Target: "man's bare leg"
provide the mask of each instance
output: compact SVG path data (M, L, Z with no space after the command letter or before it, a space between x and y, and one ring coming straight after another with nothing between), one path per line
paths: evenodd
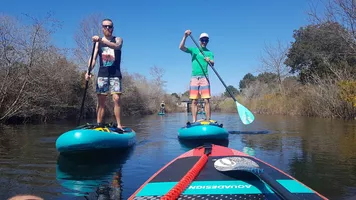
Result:
M196 99L192 99L192 105L191 106L193 119L193 123L197 121L197 100Z
M99 94L96 96L98 96L97 113L97 121L98 125L99 123L103 123L104 114L105 110L105 104L107 96L103 94Z
M205 104L204 108L205 106L205 110L206 120L210 120L211 118L211 114L210 103L210 99L204 99Z
M118 93L117 93L112 95L113 96L114 108L114 112L117 124L117 128L122 129L123 129L121 123L121 102L120 95L122 94Z

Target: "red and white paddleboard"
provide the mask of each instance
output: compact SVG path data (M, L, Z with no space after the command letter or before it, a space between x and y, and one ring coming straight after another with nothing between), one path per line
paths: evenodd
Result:
M252 200L264 199L328 199L284 172L269 164L239 151L229 148L212 144L207 145L195 148L181 155L170 162L158 171L141 186L135 193L130 196L130 200L176 199L223 199L254 199Z

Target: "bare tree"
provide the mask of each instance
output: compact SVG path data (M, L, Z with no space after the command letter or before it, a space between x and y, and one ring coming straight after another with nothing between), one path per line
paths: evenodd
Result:
M354 46L356 42L356 0L329 0L324 4L322 0L317 1L312 1L309 11L307 11L308 16L311 23L316 23L318 24L330 21L337 22L345 27L350 33L352 37L345 36L345 38L350 44L354 50L355 54L356 50ZM318 12L318 3L322 4L324 12ZM349 38L353 38L352 42Z
M287 57L287 52L289 48L288 45L283 45L281 41L278 40L276 46L270 45L265 45L264 50L265 55L261 56L260 60L261 60L262 67L261 67L260 71L265 72L269 72L273 73L277 75L278 83L281 90L283 79L288 75L289 71L288 67L284 64L284 62Z
M162 78L164 74L165 70L156 66L154 66L150 68L150 74L153 79L153 83L157 85L159 89L160 88L163 88L167 82L162 79Z
M75 50L74 54L79 65L84 67L84 70L87 70L88 60L91 54L93 43L91 39L93 35L100 35L101 33L101 23L102 19L103 19L101 14L94 14L85 18L80 22L79 27L74 36L75 41L77 45L77 47Z
M4 58L5 62L0 64L5 71L1 74L0 81L2 82L0 91L1 95L0 106L1 111L0 120L8 118L12 116L28 103L28 99L22 99L27 86L31 80L31 75L30 70L35 62L39 57L38 53L40 49L42 49L47 37L47 33L44 29L41 21L33 19L34 23L28 27L20 26L16 20L7 16L0 16L1 26L0 30L2 49L3 49L1 58ZM18 74L15 80L13 74Z
M336 29L338 35L344 40L347 47L347 51L338 52L340 56L356 56L356 0L328 0L324 5L321 0L317 1L322 4L324 12L318 12L318 7L317 2L312 3L308 12L309 20L313 23L319 24L327 22L335 22L341 25L344 29ZM344 71L335 71L332 66L329 65L329 69L336 75L340 78L340 77L346 77L353 76L353 73L344 73ZM352 68L355 66L351 66L347 68ZM341 74L347 75L345 76L341 76Z
M165 70L156 66L154 66L150 68L151 81L150 79L148 88L146 84L147 90L149 87L150 92L149 96L151 96L149 100L150 102L150 106L149 106L152 110L157 108L161 100L162 102L165 93L164 88L166 81L163 80L164 71Z
M77 104L77 96L75 88L79 87L79 77L74 64L69 62L64 55L60 53L60 50L50 43L51 35L58 26L56 21L49 15L41 20L27 15L25 19L30 19L29 23L24 24L15 18L0 14L0 97L0 121L5 121L15 117L21 118L25 120L33 117L44 120L48 117L55 115L59 115L69 107L73 108L73 104Z

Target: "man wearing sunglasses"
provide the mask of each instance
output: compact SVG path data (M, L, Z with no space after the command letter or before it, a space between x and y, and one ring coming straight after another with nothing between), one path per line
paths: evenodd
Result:
M188 47L190 48L185 47L185 42L187 37L191 34L191 30L186 30L183 38L180 44L179 49L187 53L191 54L192 62L192 71L190 83L190 99L192 99L192 105L191 107L193 119L193 124L197 119L197 100L200 94L201 98L204 99L205 106L206 120L210 120L211 117L209 101L211 97L210 90L210 83L208 77L208 63L209 61L213 67L214 65L214 56L212 52L208 48L207 50L207 45L209 41L209 37L207 33L202 33L199 38L200 46L206 57L205 58L197 47Z
M96 85L96 92L98 97L97 112L97 122L100 126L103 122L106 98L108 94L111 94L114 104L114 112L116 119L118 131L123 131L120 118L121 110L120 96L122 92L122 87L121 82L122 76L120 67L121 61L121 51L123 43L122 38L113 36L114 25L111 19L104 19L102 22L102 29L104 37L100 38L101 37L96 35L92 37L92 41L96 43L96 46L94 52L94 58L92 64L92 69L94 68L97 57L99 54L99 67L97 80ZM92 76L87 74L85 75L87 80Z

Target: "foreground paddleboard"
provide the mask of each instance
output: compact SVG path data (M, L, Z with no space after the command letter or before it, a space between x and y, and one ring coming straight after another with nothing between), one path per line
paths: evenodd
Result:
M187 139L191 140L204 139L228 139L229 134L227 130L225 128L224 129L222 124L218 124L216 121L212 120L200 120L194 123L187 123L187 125L183 127L178 130L178 135L179 139Z
M282 199L279 193L291 197L289 199L327 199L321 195L284 172L256 158L235 150L226 147L215 145L210 145L210 147L198 147L183 154L172 161L162 168L144 183L129 199L135 200L172 199L176 198L164 196L172 193L171 189L178 185L182 184L181 179L187 180L186 174L197 172L197 176L190 176L193 180L178 194L180 199L255 199ZM270 186L252 171L229 170L234 163L225 160L232 157L236 159L241 159L245 158L258 164L260 173L265 173L272 177L274 183L274 187ZM197 168L196 164L208 150L210 153L207 158L207 162Z
M56 141L56 149L61 153L73 152L94 150L116 148L126 148L130 147L135 144L136 140L136 135L135 131L130 128L126 127L124 128L125 132L116 132L109 128L92 128L85 127L76 129L63 133Z

